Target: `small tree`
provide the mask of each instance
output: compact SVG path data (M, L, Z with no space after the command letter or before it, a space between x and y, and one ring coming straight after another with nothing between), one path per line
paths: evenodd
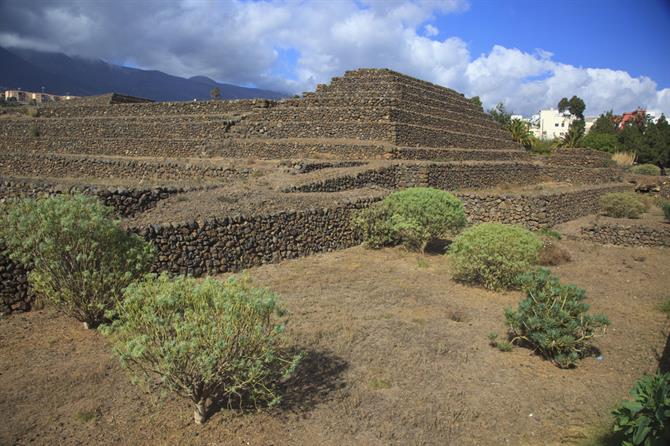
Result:
M477 109L483 111L483 106L481 100L479 96L474 96L468 99Z
M566 97L565 97L560 100L558 104L558 108L560 112L567 111L578 119L583 121L584 117L583 113L585 109L585 103L580 97L574 96L568 100Z
M129 234L112 218L113 210L101 204L97 198L80 195L62 195L38 200L28 199L7 204L0 211L0 237L7 246L10 258L25 265L33 265L28 279L34 291L62 306L67 313L90 326L94 326L105 320L105 313L112 308L122 295L122 291L127 285L147 271L153 257L153 247L138 236Z
M262 404L277 405L281 399L276 386L280 379L289 377L296 368L301 356L284 357L279 350L284 325L273 322L273 316L282 314L276 304L276 296L269 290L251 287L247 280L234 278L222 282L209 278L203 281L182 277L171 279L165 274L157 277L149 275L144 281L129 286L117 310L118 318L109 326L104 327L103 333L112 336L115 351L120 357L121 361L140 381L154 382L191 400L194 406L194 420L198 425L206 421L208 400L227 398L229 406L237 398L240 408L247 399L255 406Z
M502 102L497 104L494 108L489 109L488 113L492 118L502 126L506 128L508 127L511 121L511 113L506 110L505 106Z
M219 88L218 87L214 87L210 92L210 94L211 98L217 100L221 98L221 92Z
M530 131L529 125L527 122L517 119L512 119L508 127L514 141L519 143L525 147L523 148L529 149L532 147L533 139L533 135Z
M561 141L560 146L568 148L576 148L581 146L584 135L585 130L585 126L584 121L580 120L574 120L570 125L567 132Z

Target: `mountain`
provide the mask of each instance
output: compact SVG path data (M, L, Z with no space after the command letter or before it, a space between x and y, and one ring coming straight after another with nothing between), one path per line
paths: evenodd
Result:
M0 47L0 89L13 89L20 88L27 91L40 91L43 86L46 92L55 94L92 95L114 92L161 101L185 101L195 99L210 99L210 92L215 86L221 90L221 99L233 99L256 98L279 99L288 95L279 92L239 86L217 82L204 76L196 76L189 79L171 75L155 70L144 70L116 65L99 60L71 56L61 53L53 53L22 49L7 49Z

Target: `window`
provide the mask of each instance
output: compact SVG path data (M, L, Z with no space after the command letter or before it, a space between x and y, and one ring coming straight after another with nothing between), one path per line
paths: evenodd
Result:
M555 123L555 127L559 127L559 123Z
M562 122L561 125L561 127L565 127L565 124L564 126L565 122Z

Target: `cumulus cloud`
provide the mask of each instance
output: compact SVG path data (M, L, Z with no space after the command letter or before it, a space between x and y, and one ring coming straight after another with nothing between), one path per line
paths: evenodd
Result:
M556 61L550 49L537 49L531 52L496 45L486 54L473 58L466 43L457 36L438 38L440 31L432 24L438 15L465 12L468 8L467 0L342 0L335 2L303 2L298 0L260 1L223 0L219 1L182 0L169 2L162 0L95 2L84 0L24 0L20 1L0 0L0 46L28 48L99 58L112 62L159 70L182 76L206 75L220 81L292 92L307 91L348 69L360 67L387 67L461 91L468 96L479 95L487 108L503 101L509 109L526 115L556 104L561 97L575 94L585 99L588 113L597 113L611 108L618 112L645 105L650 110L670 114L670 89L659 90L653 80L643 76L635 77L624 71L578 67ZM296 55L289 61L282 59L286 54Z

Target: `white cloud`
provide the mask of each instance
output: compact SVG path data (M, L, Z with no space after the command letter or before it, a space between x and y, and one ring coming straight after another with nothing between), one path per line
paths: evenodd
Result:
M618 112L641 106L670 114L670 89L659 90L653 80L643 76L635 78L625 71L578 67L556 61L550 49L536 49L532 52L496 45L486 54L473 58L466 43L457 36L437 38L441 31L433 24L438 15L462 12L468 9L467 0L340 0L336 2L303 2L298 0L258 1L225 0L220 2L193 0L166 2L159 0L99 2L24 0L20 2L0 2L0 45L26 47L101 58L116 63L130 61L135 65L184 76L205 75L221 81L297 92L309 90L346 70L361 67L386 67L459 90L468 96L479 95L487 108L503 101L512 110L525 115L556 104L561 97L577 94L587 102L587 113L597 113L611 108ZM278 58L286 49L298 56L288 64Z
M438 35L439 33L439 29L434 26L430 24L426 24L424 28L424 34L428 37L433 37Z

